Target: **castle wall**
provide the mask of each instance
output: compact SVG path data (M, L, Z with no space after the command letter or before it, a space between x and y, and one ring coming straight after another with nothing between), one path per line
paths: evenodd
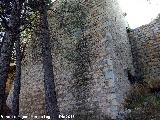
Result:
M89 8L89 12L85 29L84 35L87 40L88 56L85 61L88 65L87 75L88 80L85 86L84 85L80 86L75 84L78 78L74 77L75 71L75 67L77 63L71 61L67 63L65 58L58 52L58 56L54 57L56 62L54 67L58 69L57 75L58 79L57 80L60 84L59 89L57 86L57 90L60 91L60 108L63 114L68 114L69 110L74 111L73 113L83 115L84 117L88 116L97 117L104 119L101 115L106 116L110 116L114 118L118 115L119 112L123 111L123 102L125 94L129 88L128 80L127 75L125 71L128 69L133 69L129 42L127 36L124 19L118 4L117 1L107 0L103 0L99 1L90 1L82 3ZM56 20L53 19L54 13L50 13L51 28L53 35L57 41L64 42L64 47L66 40L71 45L72 51L76 50L75 45L71 44L74 40L67 36L63 30L56 29ZM83 65L78 63L79 66ZM66 69L70 66L70 68Z
M89 9L83 31L77 29L73 30L72 34L68 34L66 30L60 25L59 19L56 17L59 3L56 1L56 6L53 7L53 10L49 11L49 19L51 34L51 40L53 61L55 78L56 89L58 98L58 103L61 114L67 115L71 114L75 115L75 120L105 120L109 117L116 119L124 110L123 105L124 99L126 94L129 89L129 84L127 76L126 70L130 69L133 70L132 62L132 58L128 39L125 26L124 18L118 4L116 0L89 0L87 1L83 1L82 5L88 9ZM41 59L41 52L40 46L37 39L33 39L29 45L26 51L26 56L23 62L22 77L22 87L20 97L20 114L29 116L36 115L41 115L45 114L44 94L43 81L43 71ZM71 15L66 13L64 19Z
M132 48L133 59L136 72L137 76L142 76L145 80L149 81L154 80L159 80L160 78L160 69L159 71L160 65L160 28L160 23L159 18L151 22L150 24L144 25L133 30L129 34L130 41Z
M22 62L22 67L21 86L19 106L20 115L21 119L23 116L27 116L27 119L32 120L38 119L35 117L37 116L39 120L42 117L40 116L46 115L45 106L45 102L43 76L43 69L42 64L40 43L36 40L35 33L32 37L32 41L29 41L29 42L26 48L25 57ZM9 96L7 99L7 105L10 109L12 107L13 89L13 85L9 95Z

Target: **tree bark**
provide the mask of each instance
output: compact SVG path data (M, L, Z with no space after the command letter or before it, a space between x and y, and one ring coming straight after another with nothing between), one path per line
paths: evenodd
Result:
M6 38L6 34L4 34L4 37L3 35L2 40L0 46L0 58L1 56L1 49ZM0 68L2 63L1 61L1 57L0 59Z
M6 36L5 40L1 49L1 62L2 62L0 70L0 115L4 114L3 113L3 107L5 103L6 99L5 91L7 79L8 74L8 70L10 63L12 52L14 44L14 41L12 39L12 35L10 31L8 31L7 33L6 31Z
M40 17L39 36L40 42L41 40L42 50L43 65L44 73L44 84L45 92L46 110L49 115L50 115L51 119L52 120L59 120L58 115L59 117L59 111L57 103L57 98L55 88L54 76L53 71L52 58L50 44L49 28L48 23L47 13L47 9L46 4L44 0L41 0L40 3L40 9L39 7Z
M2 40L0 44L0 52L1 54L1 49L3 45L3 43L5 39L5 33L4 36L1 38Z
M18 33L19 35L20 21L21 9L19 5L19 0L15 0L13 3L12 10L10 17L9 22L10 29L8 29L5 31L6 35L5 37L6 37L3 43L3 45L1 49L1 58L0 56L1 61L2 65L1 63L0 76L0 115L4 114L3 113L3 110L4 106L6 103L6 96L5 92L7 79L8 75L8 68L9 68L12 55L12 51L14 46L14 44L17 38Z
M15 49L16 47L16 73L14 83L13 95L12 106L12 115L16 116L17 117L12 119L14 120L18 120L19 118L18 119L19 113L19 98L21 83L21 59L22 61L21 56L20 41L20 36L18 36L16 42Z

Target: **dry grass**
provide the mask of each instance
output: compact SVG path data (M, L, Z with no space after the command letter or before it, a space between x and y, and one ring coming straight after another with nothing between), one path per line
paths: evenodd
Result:
M152 90L156 87L157 89L157 83L155 84L147 84L143 85L141 84L137 84L133 85L130 91L130 95L128 95L125 106L126 108L131 110L131 111L128 115L126 119L129 120L160 120L160 95L157 94L159 93L154 93Z

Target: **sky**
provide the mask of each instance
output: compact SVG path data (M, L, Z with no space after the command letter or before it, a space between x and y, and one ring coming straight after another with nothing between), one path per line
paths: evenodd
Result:
M160 13L160 0L148 0L150 1L144 0L118 0L122 9L123 12L126 13L127 13L126 19L129 25L129 27L133 29L134 28L138 27L142 25L148 24L150 22L159 15L157 14ZM54 1L56 0L51 0Z
M139 26L147 24L152 20L157 17L158 13L160 13L160 0L150 0L150 2L147 2L147 0L119 0L120 5L122 9L122 11L127 13L126 19L128 22L130 27L133 28L139 27Z

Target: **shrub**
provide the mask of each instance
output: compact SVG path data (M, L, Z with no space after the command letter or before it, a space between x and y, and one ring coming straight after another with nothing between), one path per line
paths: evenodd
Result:
M156 119L160 118L160 96L158 96L154 93L151 90L150 84L136 84L131 87L130 93L127 98L125 102L126 102L125 107L131 111L127 116L126 119L129 120L147 120Z

